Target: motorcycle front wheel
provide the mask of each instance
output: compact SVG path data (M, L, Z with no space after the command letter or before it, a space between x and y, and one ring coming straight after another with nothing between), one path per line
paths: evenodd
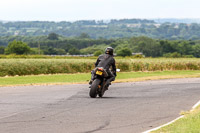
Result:
M100 93L99 94L98 93L99 97L103 97L104 94L107 89L108 91L108 87L104 86Z

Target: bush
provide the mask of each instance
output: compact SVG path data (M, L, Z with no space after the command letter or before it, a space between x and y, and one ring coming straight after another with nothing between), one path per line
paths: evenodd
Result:
M80 51L76 48L70 48L72 49L68 49L70 50L68 51L70 55L79 55L80 53Z
M163 55L163 57L172 58L178 58L182 57L180 53L176 52L172 53L168 53Z
M134 58L143 58L145 56L141 54L137 54L132 57Z
M192 55L184 55L181 57L186 58L194 58L194 56Z
M117 56L123 56L123 57L127 56L131 56L132 54L131 50L128 48L121 48L123 49L119 49L117 52Z
M100 50L97 50L99 51L95 51L94 54L93 52L94 56L98 56L104 53Z

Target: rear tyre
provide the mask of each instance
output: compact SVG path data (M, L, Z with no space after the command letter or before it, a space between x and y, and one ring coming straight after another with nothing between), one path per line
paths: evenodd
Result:
M101 81L99 79L95 79L92 83L89 95L90 95L91 98L96 98L97 94L98 86L99 85Z

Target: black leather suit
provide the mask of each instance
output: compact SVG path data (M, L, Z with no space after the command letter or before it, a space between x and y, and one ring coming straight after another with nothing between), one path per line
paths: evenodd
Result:
M105 70L106 68L106 70L108 74L107 84L108 84L112 81L114 81L116 76L118 75L116 75L116 71L115 58L114 60L113 55L105 54L103 54L99 56L95 64L95 67L103 67ZM94 76L94 71L92 71L92 75L91 79L93 80ZM109 68L112 67L112 73Z

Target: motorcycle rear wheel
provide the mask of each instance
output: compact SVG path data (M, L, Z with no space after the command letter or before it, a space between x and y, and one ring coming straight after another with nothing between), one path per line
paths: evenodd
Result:
M89 94L91 98L96 98L97 94L98 86L100 84L101 80L99 79L95 79L92 84L91 86L90 93Z

